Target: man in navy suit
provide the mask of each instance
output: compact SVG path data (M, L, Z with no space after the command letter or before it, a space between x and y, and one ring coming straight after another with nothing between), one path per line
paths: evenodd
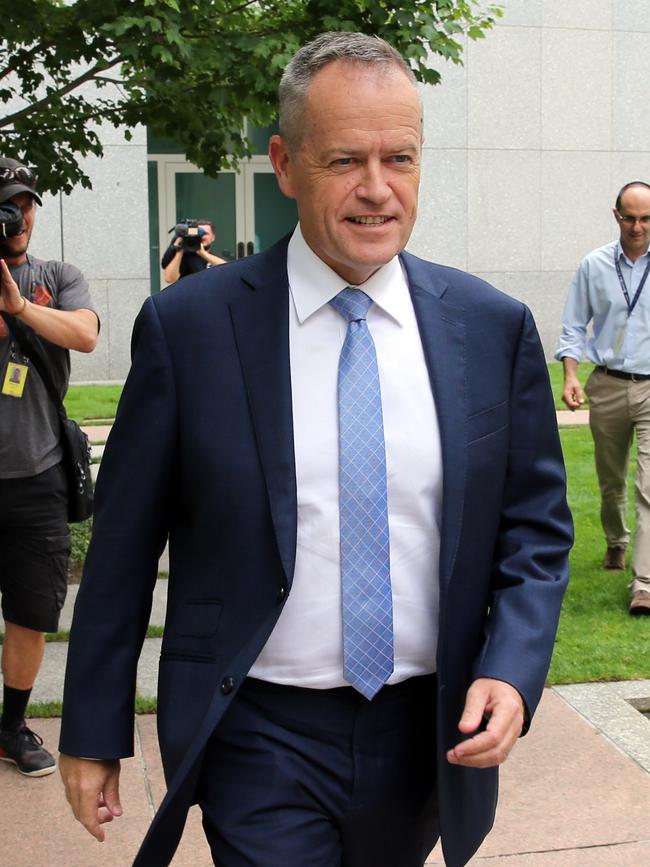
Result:
M71 633L61 738L61 770L74 814L99 841L105 839L102 824L121 814L118 789L120 760L132 753L135 668L148 622L158 559L168 536L170 553L168 605L159 674L158 729L168 791L134 863L159 867L172 859L191 803L199 802L214 861L223 867L417 867L441 836L447 864L465 865L493 824L498 768L528 725L542 692L567 579L571 530L561 453L543 353L528 309L474 277L402 253L415 222L422 146L420 97L410 69L384 41L360 34L323 34L291 60L280 87L280 134L270 141L270 156L282 191L297 201L300 222L293 235L265 253L191 277L144 304L133 333L133 363L98 479L94 530ZM350 620L365 646L373 687L351 660ZM348 377L363 358L368 376L350 399ZM353 471L373 460L379 469L371 484ZM359 536L350 549L348 518ZM369 636L381 645L380 669ZM360 515L367 499L372 525ZM359 459L348 459L352 439Z

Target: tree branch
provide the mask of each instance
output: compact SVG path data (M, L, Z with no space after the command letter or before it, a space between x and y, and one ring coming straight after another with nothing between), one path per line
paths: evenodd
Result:
M103 76L94 76L94 81L107 83L114 84L118 86L123 85L127 83L127 79L115 79Z
M54 92L50 92L40 100L34 102L22 109L0 120L0 128L7 126L48 106L53 98L60 98L64 96L95 77L96 73L111 68L123 59L118 55L112 59L99 63L69 83L65 86Z
M223 17L235 14L249 7L258 5L258 0L247 0L247 2L242 3L238 6L236 6L226 10Z

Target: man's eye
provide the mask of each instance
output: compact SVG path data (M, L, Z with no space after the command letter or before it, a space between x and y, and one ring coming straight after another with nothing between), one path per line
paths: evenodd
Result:
M352 158L348 157L349 158L339 158L333 161L333 165L338 166L344 166L351 165L352 163Z
M404 154L397 154L392 156L392 161L399 164L407 164L411 162L411 156Z

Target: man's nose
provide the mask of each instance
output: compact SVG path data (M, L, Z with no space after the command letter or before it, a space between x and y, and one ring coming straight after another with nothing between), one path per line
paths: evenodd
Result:
M379 162L369 162L365 167L363 176L357 188L357 193L359 197L377 203L385 202L391 196L392 191L388 181L385 167Z

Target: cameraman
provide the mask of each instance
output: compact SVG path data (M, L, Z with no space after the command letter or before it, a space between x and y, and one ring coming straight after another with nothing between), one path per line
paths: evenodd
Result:
M95 347L99 325L84 277L76 267L63 262L38 260L27 253L40 198L32 170L12 159L0 158L0 206L3 218L0 227L0 313L7 314L7 321L0 315L0 590L5 632L2 654L3 706L0 721L0 760L12 762L21 773L35 778L55 771L55 759L42 745L42 739L25 725L25 710L44 654L44 632L56 632L67 589L67 570L70 541L67 523L67 485L61 459L59 414L32 362L18 347L18 332L37 347L63 397L67 389L70 367L69 349L90 353Z
M211 253L209 249L216 238L212 221L204 220L197 221L198 228L203 230L198 248L196 251L186 249L184 236L177 235L163 255L160 266L164 269L164 277L168 284L175 282L180 278L203 270L210 267L223 264L225 260Z

